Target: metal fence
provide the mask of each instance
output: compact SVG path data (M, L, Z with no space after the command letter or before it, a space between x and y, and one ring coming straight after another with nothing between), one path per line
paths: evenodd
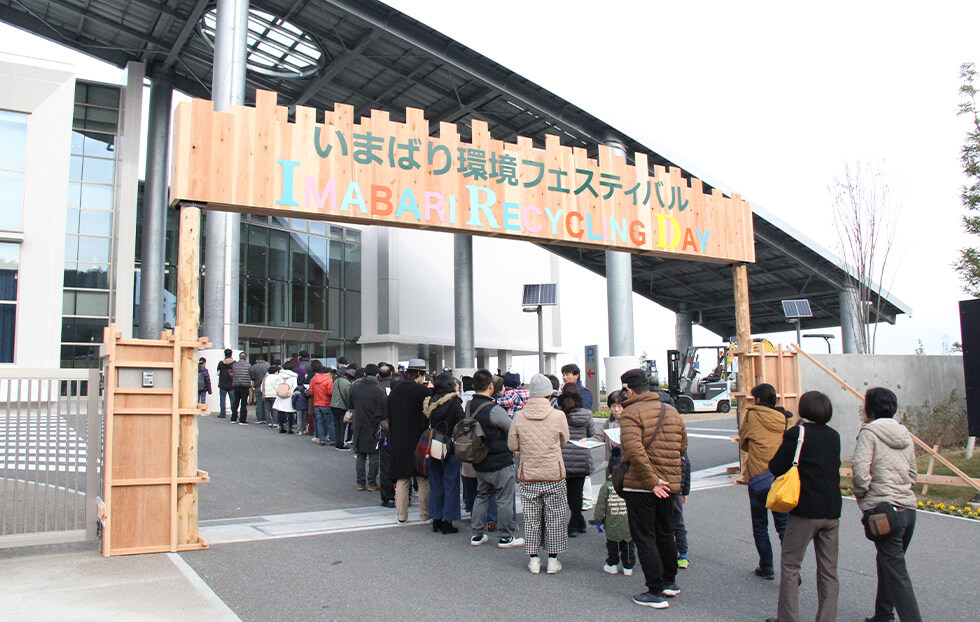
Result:
M0 548L92 540L97 538L97 500L100 494L101 463L103 452L103 421L99 370L41 369L0 369Z

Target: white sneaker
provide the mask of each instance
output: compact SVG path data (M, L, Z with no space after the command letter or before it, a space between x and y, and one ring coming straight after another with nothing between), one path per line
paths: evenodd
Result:
M549 557L547 565L547 574L556 574L562 570L562 566L557 558Z
M633 568L623 568L623 575L628 577L633 575Z
M603 571L609 574L613 575L618 574L619 569L617 565L603 565Z
M531 557L528 566L528 570L533 574L539 574L541 569L541 562L540 557Z
M480 546L486 543L489 539L486 534L483 534L479 536L472 536L470 544L473 546Z
M525 545L525 541L523 537L511 537L507 540L502 539L498 540L498 548L505 549L521 547Z

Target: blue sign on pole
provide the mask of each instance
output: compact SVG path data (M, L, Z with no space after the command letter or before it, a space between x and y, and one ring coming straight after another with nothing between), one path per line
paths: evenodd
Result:
M593 395L593 410L597 409L600 403L599 392L599 387L598 364L599 358L597 345L589 345L585 347L585 369L582 370L583 376L581 379L586 387Z

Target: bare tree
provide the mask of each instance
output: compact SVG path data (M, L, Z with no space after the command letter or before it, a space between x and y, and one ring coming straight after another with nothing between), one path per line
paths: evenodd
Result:
M887 264L892 251L900 207L892 203L889 189L880 166L863 165L859 162L853 165L847 164L843 180L836 177L830 189L834 220L838 240L837 247L842 267L848 276L846 286L854 289L854 295L845 297L841 304L851 304L853 316L859 319L860 325L854 327L858 353L874 353L877 328L877 312L872 319L872 309L879 309L885 294L883 290Z

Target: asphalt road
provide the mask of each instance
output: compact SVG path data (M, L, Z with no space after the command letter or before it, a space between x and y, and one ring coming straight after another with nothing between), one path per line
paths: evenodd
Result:
M210 550L180 554L242 620L300 620L421 619L472 620L523 619L532 615L571 620L634 619L642 614L696 621L729 621L762 620L774 614L779 584L761 580L751 573L756 564L744 487L729 486L694 492L684 511L689 530L691 567L677 577L682 591L667 611L652 613L631 603L629 596L644 590L641 571L630 578L603 574L604 538L594 530L571 541L560 575L529 575L523 549L501 550L490 544L477 548L469 545L465 520L458 535L440 535L423 525L216 545ZM259 426L233 426L225 420L205 418L200 421L200 467L211 472L211 482L200 487L201 522L216 519L378 505L378 494L354 491L353 455L314 445L307 437L281 435ZM975 558L980 542L980 523L919 512L917 530L909 556L909 565L925 620L975 620ZM855 503L846 499L842 521L839 570L841 588L839 620L860 620L871 613L875 587L874 548L863 536ZM689 423L691 438L691 456L696 469L732 462L737 454L727 436L734 431L733 417ZM815 614L813 553L805 560L801 601L804 619Z

